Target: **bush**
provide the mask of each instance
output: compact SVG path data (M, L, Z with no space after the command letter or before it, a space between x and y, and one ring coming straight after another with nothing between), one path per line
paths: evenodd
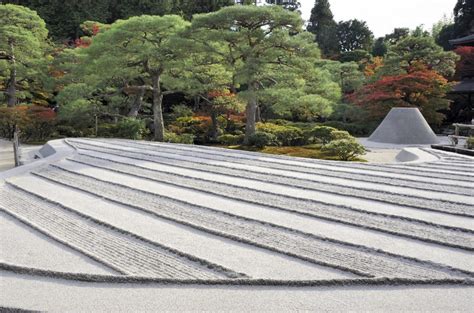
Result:
M364 147L354 140L346 139L342 139L340 140L335 140L322 147L321 151L327 152L337 157L341 160L345 161L352 160L358 156L365 154L366 151Z
M299 128L293 126L279 125L271 123L257 123L257 130L262 132L269 133L275 135L280 145L287 146L297 146L306 144L305 137L303 131Z
M218 137L217 139L219 143L229 146L234 145L238 145L242 143L244 139L245 136L243 134L235 135L230 134L226 134Z
M12 138L14 130L16 125L20 131L20 139L23 141L43 141L50 138L55 130L56 120L56 114L51 108L32 105L20 105L13 107L4 107L0 108L0 136L6 138Z
M121 138L138 140L143 138L144 135L146 135L147 129L144 121L134 118L128 117L123 119L115 125L114 133L116 137Z
M60 137L85 137L85 134L80 130L76 130L74 127L66 125L58 125L56 128L57 135Z
M331 141L332 139L331 135L333 131L338 131L338 130L332 127L324 126L316 126L311 130L311 134L314 138L318 140L324 145L325 145Z
M469 137L466 141L466 147L469 149L474 149L474 137L470 136L472 137Z
M249 144L258 148L263 148L266 146L278 146L279 144L277 137L273 134L260 131L258 131L249 137Z
M195 136L192 134L183 134L179 135L175 133L169 132L165 132L164 140L165 142L174 143L189 144L193 144Z
M346 139L351 140L355 139L347 132L347 131L335 130L336 131L332 131L330 135L331 139L331 141L338 140Z
M323 123L322 122L321 126L327 126L335 128L340 130L344 130L348 132L353 136L368 136L375 130L379 123L375 122L371 122L357 123L346 123L338 121L328 121Z
M103 123L99 124L97 136L101 137L105 137L120 138L138 140L142 139L147 134L148 130L143 120L138 119L129 117L123 119L119 122L115 124L113 123ZM63 130L69 131L69 133L73 135L78 132L71 132L67 127L66 129L62 128Z
M171 108L172 112L172 119L175 120L179 118L186 117L192 117L193 115L193 110L189 107L184 104L177 104L179 105L175 105Z

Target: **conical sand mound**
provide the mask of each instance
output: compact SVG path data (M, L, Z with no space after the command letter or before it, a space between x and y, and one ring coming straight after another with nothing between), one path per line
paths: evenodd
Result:
M437 137L428 124L421 113L417 108L392 108L392 109L368 140L373 142L397 144L415 145L418 144L434 144L439 142Z

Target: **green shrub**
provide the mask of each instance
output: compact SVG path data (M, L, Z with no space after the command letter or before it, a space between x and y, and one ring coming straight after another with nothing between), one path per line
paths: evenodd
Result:
M175 133L170 132L166 132L164 137L164 141L166 142L173 143L192 144L194 143L194 137L196 137L192 134L187 134L187 133L179 135Z
M274 120L270 120L268 124L272 124L285 126L289 124L290 122L286 120L282 119L272 119Z
M354 140L346 139L339 140L335 140L322 147L322 152L327 152L334 156L336 156L341 160L347 161L352 160L358 156L365 154L366 151L364 147Z
M85 137L85 135L83 131L81 130L76 130L74 127L66 125L58 125L56 128L56 132L59 137Z
M124 118L115 125L113 131L114 137L138 140L143 139L143 136L146 135L147 129L145 124L142 120L130 117Z
M474 137L473 136L469 137L466 141L466 145L468 149L474 149Z
M279 125L271 123L257 123L257 130L262 132L269 133L275 135L280 145L285 146L295 146L302 145L306 144L304 135L303 131L299 128L293 126Z
M193 115L193 110L189 107L184 104L177 104L179 105L175 105L171 108L172 112L172 118L175 120L179 118L186 117L192 117Z
M249 137L249 144L258 148L263 148L266 146L278 146L279 144L277 137L273 134L260 131L258 131Z
M245 136L242 134L236 135L228 134L224 134L226 135L222 135L217 138L218 142L224 145L230 146L233 145L238 145L242 143L244 139Z
M311 130L311 134L314 138L318 140L324 145L325 145L331 141L332 139L331 135L333 131L338 131L338 130L332 127L324 126L316 126Z
M332 131L330 135L331 139L331 141L338 140L346 139L351 140L355 139L347 132L347 131L335 130L336 131Z
M340 130L344 130L348 132L353 136L369 136L375 129L378 125L378 123L377 122L367 123L368 122L360 123L346 123L338 121L328 121L323 123L322 122L321 126L327 126L335 128Z

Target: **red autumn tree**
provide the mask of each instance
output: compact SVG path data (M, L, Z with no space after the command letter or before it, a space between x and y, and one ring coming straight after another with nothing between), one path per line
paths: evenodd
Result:
M454 52L462 58L457 62L456 69L456 74L454 78L456 80L461 80L465 77L474 77L474 47L462 46L455 49Z
M392 76L385 76L374 83L367 85L349 97L350 101L366 110L370 120L382 120L393 107L418 107L426 119L430 124L439 125L445 116L437 111L449 108L449 100L445 99L446 93L449 88L448 81L434 70L429 70L424 66L419 64L409 69L407 74L396 75Z

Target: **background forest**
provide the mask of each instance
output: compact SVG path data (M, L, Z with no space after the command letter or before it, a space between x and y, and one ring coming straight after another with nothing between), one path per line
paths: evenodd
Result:
M351 136L368 136L393 106L417 106L434 129L439 130L447 124L472 120L471 111L464 99L448 95L453 82L459 80L462 72L474 66L474 49L470 47L452 48L448 40L468 35L473 31L474 10L472 1L459 0L453 11L453 20L445 19L434 25L431 30L397 28L385 37L375 38L364 21L354 20L335 22L328 0L316 0L309 22L305 24L297 11L297 2L279 6L234 5L234 0L145 0L55 1L4 1L0 8L0 136L10 138L17 127L23 141L43 141L53 138L88 136L145 139L181 143L216 144L228 146L245 145L261 149L266 146L292 147L317 145L323 157L344 149L358 152L341 158L350 158L363 153Z

